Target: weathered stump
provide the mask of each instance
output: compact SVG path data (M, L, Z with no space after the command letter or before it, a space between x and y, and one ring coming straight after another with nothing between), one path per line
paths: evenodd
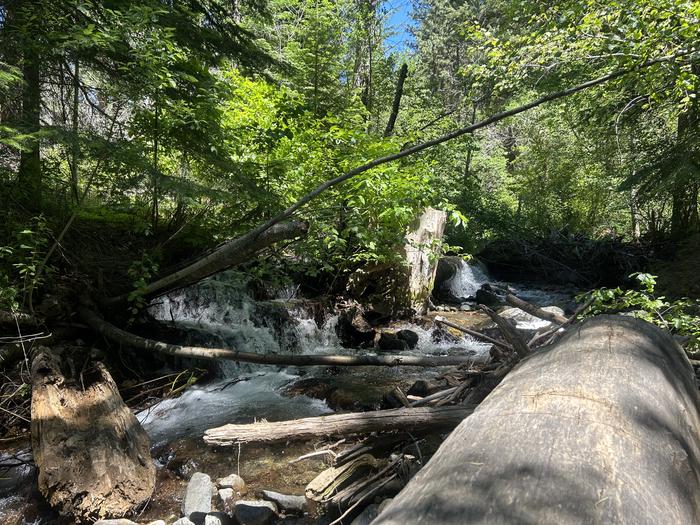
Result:
M457 427L426 466L376 519L376 525L401 524L528 523L534 524L625 523L679 524L700 522L700 433L699 398L693 372L682 350L669 335L643 321L621 316L599 316L571 330L558 344L541 349L522 361L465 421Z
M433 289L438 260L436 246L441 243L446 221L446 212L428 207L420 218L416 229L407 236L407 243L405 247L406 258L410 272L409 276L408 289L411 305L418 315L423 315L427 312L428 302Z
M39 471L39 489L49 503L63 515L71 517L77 521L90 522L100 518L125 516L150 499L155 483L155 467L151 459L149 438L131 411L124 403L107 369L100 363L73 378L67 378L61 368L61 359L45 347L35 358L32 364L32 442L34 458Z

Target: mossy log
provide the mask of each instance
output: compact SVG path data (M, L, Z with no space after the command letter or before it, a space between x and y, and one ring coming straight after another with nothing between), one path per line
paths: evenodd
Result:
M700 433L699 397L694 375L686 356L670 335L643 321L623 316L599 316L571 329L556 345L545 347L520 362L470 416L456 428L425 467L377 518L375 525L494 523L540 523L563 524L596 523L646 523L663 524L700 523Z
M31 422L33 454L39 473L38 486L45 499L62 515L69 517L74 521L91 523L100 518L122 517L148 502L155 487L155 468L150 455L150 440L130 409L125 405L107 369L100 362L74 377L64 375L60 358L47 348L42 348L32 362L32 393Z

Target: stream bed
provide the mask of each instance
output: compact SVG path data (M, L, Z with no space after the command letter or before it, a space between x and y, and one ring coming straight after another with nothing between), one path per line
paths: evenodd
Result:
M217 364L216 379L188 387L179 397L164 399L136 414L151 439L158 472L154 497L136 521L165 520L170 524L177 519L188 478L195 472L206 472L213 480L236 472L247 482L249 496L262 489L291 494L303 494L305 485L327 466L320 457L295 463L289 461L315 450L319 443L307 442L263 446L248 444L230 449L216 449L206 446L201 438L205 430L228 423L246 423L258 420L277 421L327 414L337 410L363 410L379 408L383 396L396 385L406 389L416 381L438 378L444 368L392 367L281 367L223 362ZM322 314L307 303L283 293L274 301L254 301L239 273L227 272L160 299L149 308L155 319L174 325L187 336L179 344L230 348L257 353L350 354L375 351L343 348L336 334L337 316ZM478 356L488 352L491 346L461 335L458 342L434 342L432 319L436 313L465 326L478 326L487 323L486 315L468 308L468 301L490 277L476 265L464 263L447 284L456 296L464 298L464 307L444 308L423 318L418 324L404 322L392 324L389 329L410 329L418 335L418 344L407 355L442 355L458 353ZM42 508L41 497L3 493L0 483L0 523L53 523L51 513ZM516 285L512 287L523 298L540 305L562 304L571 300L572 294L556 290L533 290ZM296 386L309 384L325 387L311 395ZM32 477L34 473L22 468L21 475Z

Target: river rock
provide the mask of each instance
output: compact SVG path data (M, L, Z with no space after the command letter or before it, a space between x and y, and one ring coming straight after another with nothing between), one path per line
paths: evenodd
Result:
M365 347L371 345L375 337L376 332L369 324L363 315L361 308L357 307L352 307L342 311L339 315L336 327L336 333L340 340L342 346L348 348Z
M212 486L210 476L200 472L193 474L188 484L182 506L182 513L184 517L188 518L196 524L203 523L206 515L211 512Z
M240 525L269 525L277 518L277 508L275 504L269 501L246 500L236 502L234 509L234 514Z
M404 340L400 339L394 334L386 332L382 332L377 342L377 349L384 351L403 351L408 349L408 343Z
M206 515L204 521L204 525L232 525L235 523L233 518L225 513L221 512L213 512Z
M413 349L418 345L419 337L417 333L411 330L407 329L403 329L396 332L396 337L401 340L405 341L407 344L409 349Z
M174 525L195 525L190 519L186 517L182 517L177 520L172 524Z
M218 490L218 494L222 502L225 503L232 499L236 496L236 492L231 488L224 488Z
M262 493L263 499L275 503L279 509L280 509L286 514L303 514L306 509L306 500L305 496L289 495L279 493L272 491L263 490Z
M247 493L247 487L245 482L242 477L236 474L231 474L223 478L217 479L217 486L221 489L232 489L234 493L243 494Z

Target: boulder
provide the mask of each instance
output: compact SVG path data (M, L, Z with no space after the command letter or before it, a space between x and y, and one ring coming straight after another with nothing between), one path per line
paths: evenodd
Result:
M364 317L361 308L357 307L352 307L342 311L339 315L336 327L336 333L340 340L342 346L346 348L351 348L366 347L370 346L374 340L376 332L369 324Z
M396 334L391 333L387 332L382 332L377 342L377 349L383 351L403 351L409 348L408 344L404 339L399 339Z
M204 525L234 525L235 522L234 519L227 514L222 512L213 512L206 515L204 521Z
M407 344L409 349L413 349L418 345L419 337L417 333L411 330L407 329L403 329L396 332L396 337L401 340L405 341Z
M195 525L190 519L186 517L182 517L177 520L172 524L174 525Z
M234 509L234 513L239 525L268 525L274 522L277 517L277 508L275 504L269 501L246 500L236 502Z

